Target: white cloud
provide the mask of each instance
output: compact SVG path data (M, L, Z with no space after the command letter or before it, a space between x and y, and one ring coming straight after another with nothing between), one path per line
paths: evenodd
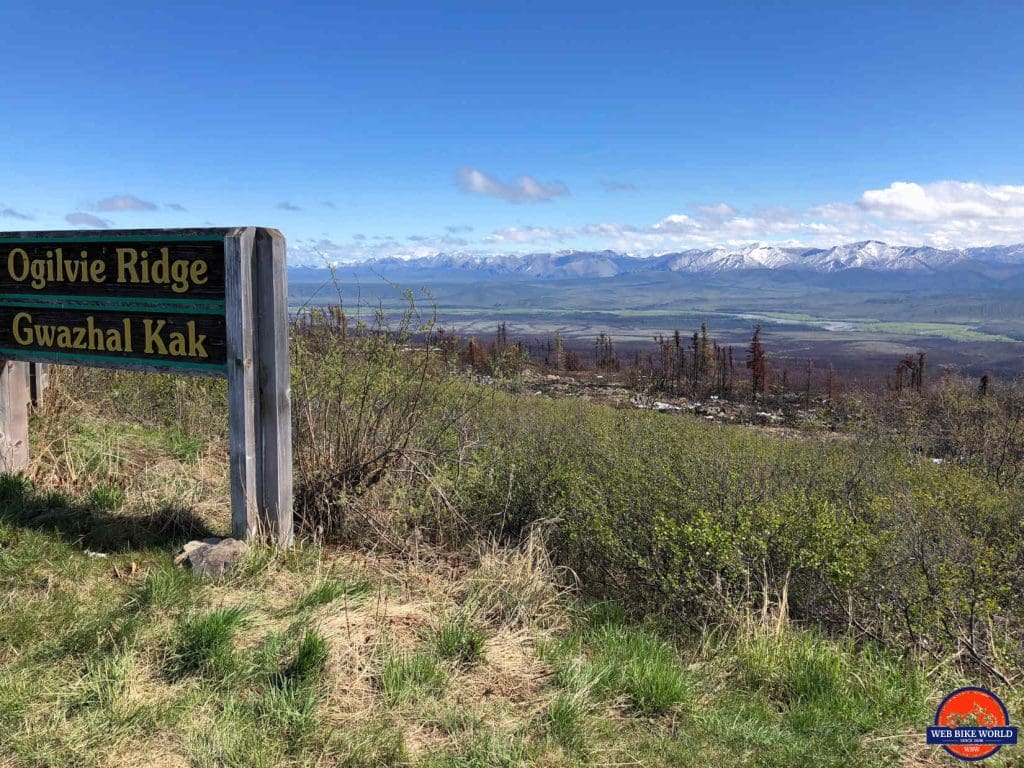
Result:
M297 212L302 210L302 208L288 201L282 201L275 206L277 210L285 211L290 212Z
M724 203L718 203L716 204L701 204L694 206L694 209L700 216L711 219L716 219L734 216L739 212L731 205Z
M655 232L664 232L685 234L693 232L701 226L686 214L671 214L652 225L651 230Z
M445 235L446 236L421 235L415 234L406 237L406 240L421 245L426 245L441 250L460 247L468 245L468 241L462 238Z
M975 219L1024 221L1024 186L990 185L952 181L942 181L924 185L911 182L894 182L888 188L863 192L859 205L870 214L902 221L929 222L945 219Z
M560 229L523 226L494 232L487 241L504 244L587 240L585 247L607 247L639 253L652 253L696 247L736 246L758 241L789 245L822 246L872 239L899 245L931 245L944 248L1024 242L1024 186L998 185L951 181L922 184L898 181L883 189L867 190L853 202L831 202L800 210L779 206L743 210L724 202L696 205L689 211L672 213L644 227L612 222Z
M77 212L68 214L65 218L65 221L74 226L78 226L101 229L108 228L112 225L111 221L86 213Z
M822 247L865 240L879 240L894 245L928 245L945 248L1017 243L1024 242L1024 186L996 185L951 181L929 183L896 182L883 189L867 190L854 200L829 202L801 209L775 205L744 210L725 202L695 205L688 210L669 213L656 220L639 224L610 221L561 227L518 224L471 236L469 227L449 226L446 234L359 238L340 244L329 240L301 242L289 252L295 263L320 261L319 252L338 262L391 256L409 258L455 250L473 254L521 252L556 247L607 248L641 255L694 248L737 247L755 242Z
M119 195L106 198L96 203L94 210L102 212L148 211L154 211L158 209L157 205L153 203L139 198L132 195Z
M434 236L412 235L402 239L384 236L374 236L370 238L362 234L356 234L348 242L340 242L327 238L297 240L288 244L288 263L293 266L305 265L320 266L393 257L405 259L432 256L440 252L460 248L467 241L446 236Z
M554 197L569 195L569 189L557 180L544 185L529 175L522 175L509 182L503 182L474 167L467 166L460 169L455 176L457 184L464 192L499 198L511 203L532 202L550 202Z
M543 227L527 226L529 227L509 227L498 230L483 238L484 243L521 244L547 242L557 242L575 236L575 232L567 230L560 230Z

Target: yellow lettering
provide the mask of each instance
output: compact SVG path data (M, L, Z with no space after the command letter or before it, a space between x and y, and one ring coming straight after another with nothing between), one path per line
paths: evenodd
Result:
M33 326L35 333L35 340L38 345L48 347L53 346L56 334L56 330L54 326L45 325L43 326Z
M148 354L158 354L165 355L169 353L160 335L166 325L166 320L158 320L154 326L154 320L148 319L144 319L145 343L145 352Z
M31 286L38 290L44 288L47 282L46 279L47 272L51 262L36 259L31 262L30 272L32 277Z
M90 262L89 267L89 279L95 283L102 283L106 281L105 268L105 263L100 259L95 259ZM84 259L85 252L83 252L83 257Z
M88 348L91 350L104 350L104 336L102 330L95 327L95 322L93 316L88 316L86 329L89 337L89 344Z
M115 251L118 262L118 283L124 283L128 282L135 283L139 283L139 278L137 268L138 255L136 249L126 248L119 248ZM130 279L126 277L130 272Z
M165 247L160 249L160 256L153 260L150 269L150 282L161 284L165 284L169 282L169 272L170 268L169 261L169 249Z
M196 334L196 321L190 321L187 323L189 338L189 356L194 357L201 357L206 358L208 355L204 345L207 336L202 334Z
M189 287L188 277L189 273L189 265L187 261L183 260L177 260L173 263L171 272L172 286L172 290L176 293L182 293L188 291Z
M180 332L172 332L170 342L168 346L168 351L175 356L186 356L186 341L184 335Z
M12 329L15 341L20 345L27 346L33 344L34 336L30 327L27 331L22 328L22 323L31 323L32 319L31 314L24 312L19 312L14 316Z
M121 335L118 329L108 329L106 332L106 351L122 351L122 340Z
M15 248L10 251L8 258L8 272L15 281L20 282L24 281L29 275L30 263L27 252L23 249L19 248ZM20 264L16 265L16 259L20 259Z
M204 260L198 260L191 263L191 282L196 285L202 285L206 284L208 279L206 276L208 268L207 262Z

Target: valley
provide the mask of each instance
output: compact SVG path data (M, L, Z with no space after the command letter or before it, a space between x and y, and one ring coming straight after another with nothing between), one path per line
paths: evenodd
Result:
M783 366L801 367L809 356L819 367L831 364L848 376L867 378L884 376L905 355L925 351L931 362L974 377L989 373L1012 378L1024 372L1024 264L973 260L968 264L943 254L940 262L957 266L919 270L853 267L826 272L791 268L663 269L668 257L642 260L623 257L617 263L604 253L525 257L515 263L507 260L391 260L338 266L332 269L294 268L290 276L290 304L294 310L337 303L356 313L378 307L395 313L407 305L406 291L411 291L420 310L435 318L437 326L465 335L489 338L503 321L513 339L540 341L557 333L585 358L599 333L612 337L620 352L651 351L655 337L678 330L688 335L706 321L721 342L743 348L756 324L761 324L770 354ZM543 276L531 277L522 271L539 262L544 265ZM615 274L608 274L609 264L626 264Z

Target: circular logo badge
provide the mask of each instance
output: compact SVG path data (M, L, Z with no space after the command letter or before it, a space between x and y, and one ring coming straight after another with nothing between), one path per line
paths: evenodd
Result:
M1006 707L996 695L986 689L975 687L965 687L951 693L940 703L935 716L935 726L950 729L958 733L968 734L980 732L984 733L991 729L1002 729L1009 726L1009 717ZM1001 743L944 743L947 752L958 759L972 761L982 760L992 756L1002 747Z

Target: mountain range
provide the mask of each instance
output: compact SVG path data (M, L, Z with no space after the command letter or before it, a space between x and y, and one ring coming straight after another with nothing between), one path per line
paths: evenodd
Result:
M371 270L400 270L404 273L422 272L473 275L495 278L606 278L632 274L672 272L724 273L740 270L766 270L828 274L851 270L929 274L961 270L981 272L994 277L1024 273L1024 244L951 249L942 249L926 246L895 246L876 241L864 241L825 248L787 247L765 244L755 244L736 249L718 248L706 250L693 249L644 257L609 251L564 251L523 254L483 255L468 253L439 253L433 256L410 258L391 257L340 266Z

